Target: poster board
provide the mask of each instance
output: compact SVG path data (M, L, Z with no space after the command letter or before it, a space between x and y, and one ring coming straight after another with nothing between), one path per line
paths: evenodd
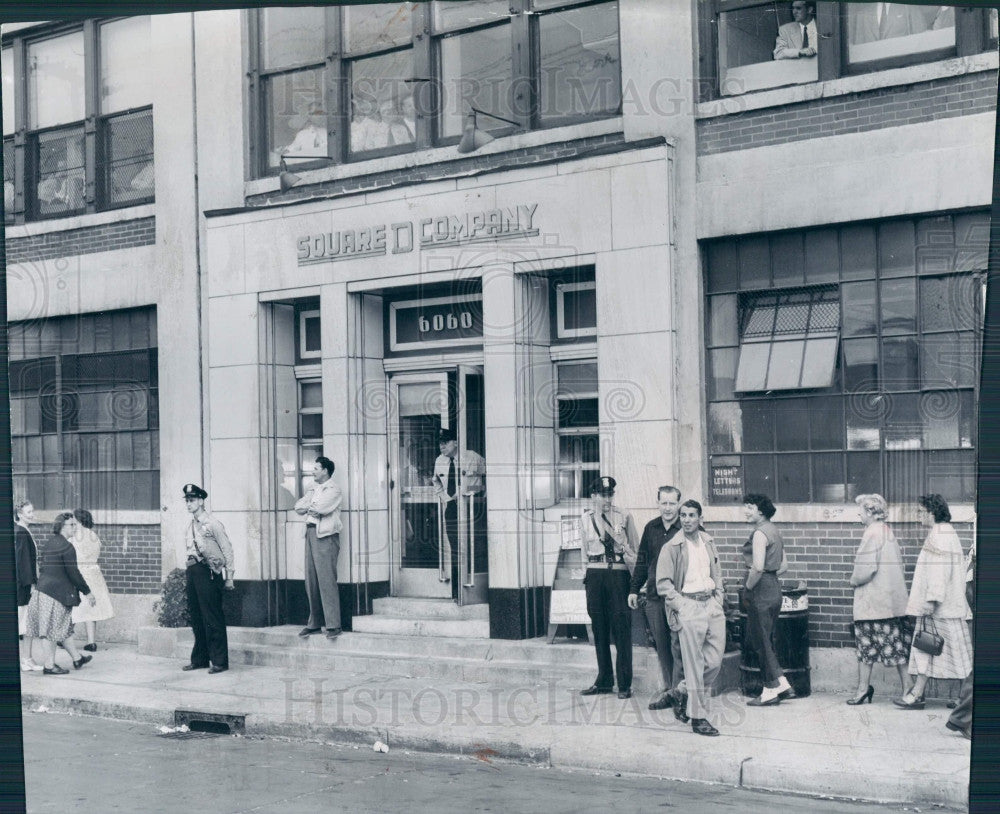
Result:
M548 633L548 640L550 644L554 641L560 626L574 624L586 626L589 639L593 641L590 617L587 612L585 589L583 583L585 572L581 557L581 541L576 517L564 517L561 521L561 542L550 597Z

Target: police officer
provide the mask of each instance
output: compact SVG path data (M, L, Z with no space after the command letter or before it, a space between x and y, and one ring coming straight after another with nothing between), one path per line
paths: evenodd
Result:
M615 478L605 476L594 482L591 488L591 506L582 513L580 522L587 608L591 620L598 665L598 675L593 685L582 691L582 696L612 693L616 675L619 699L631 698L632 668L631 614L628 604L630 573L636 554L636 532L631 516L612 506L616 485ZM616 651L615 669L612 669L610 646L613 637Z
M194 636L194 645L189 663L182 668L186 671L205 668L212 674L228 670L228 646L223 604L223 590L233 590L234 561L231 543L222 523L205 511L204 502L209 494L197 484L189 483L183 487L186 509L193 516L185 534L187 557L186 584L189 614Z

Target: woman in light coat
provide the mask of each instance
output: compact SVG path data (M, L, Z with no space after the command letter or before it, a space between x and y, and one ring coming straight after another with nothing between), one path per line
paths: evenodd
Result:
M966 569L961 543L950 522L951 516L947 503L940 495L932 494L919 497L918 517L929 531L917 562L906 612L917 619L916 632L920 632L925 620L932 620L933 626L944 639L943 651L938 655L932 656L911 646L909 673L916 676L913 684L903 697L893 702L903 709L920 709L924 707L924 689L928 679L964 679L972 669L972 646L966 621L969 609L965 594Z
M87 642L83 649L93 652L97 650L96 639L96 622L114 618L114 612L109 592L98 562L101 550L101 540L93 529L94 523L91 513L84 509L76 509L73 514L78 523L76 535L70 540L76 550L79 570L89 586L95 601L91 603L82 603L73 609L72 620L74 624L84 623Z
M856 556L850 583L854 589L853 615L858 664L858 685L856 694L845 703L855 705L872 701L874 689L870 682L873 666L878 661L887 666L897 668L903 693L906 689L910 645L903 633L903 620L908 599L900 549L892 530L886 523L887 503L879 494L859 495L856 499L859 517L865 528Z

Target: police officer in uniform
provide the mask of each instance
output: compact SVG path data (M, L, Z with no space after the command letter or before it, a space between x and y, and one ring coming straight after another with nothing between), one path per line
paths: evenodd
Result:
M189 616L194 635L194 644L190 662L181 669L186 671L207 668L211 675L228 670L228 647L226 625L223 608L223 590L233 590L234 560L232 546L222 523L205 511L204 502L209 494L198 485L190 483L182 487L187 511L193 516L185 536L187 559L186 582Z
M631 698L632 670L631 614L628 604L630 573L636 558L636 532L631 516L612 506L616 483L614 478L604 476L591 486L592 506L583 512L580 521L587 610L591 620L598 665L598 675L593 685L582 691L583 696L612 693L617 673L618 698ZM616 648L616 659L613 671L610 649L612 638Z

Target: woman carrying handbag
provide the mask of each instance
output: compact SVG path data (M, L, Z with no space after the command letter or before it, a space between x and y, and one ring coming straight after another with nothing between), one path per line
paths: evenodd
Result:
M894 704L904 709L922 709L924 705L924 690L928 679L964 679L972 669L972 650L970 637L965 621L969 610L965 594L965 567L961 543L950 522L951 516L947 503L940 495L932 494L918 498L918 518L930 530L917 560L906 613L918 619L910 654L909 673L915 677L912 687Z

